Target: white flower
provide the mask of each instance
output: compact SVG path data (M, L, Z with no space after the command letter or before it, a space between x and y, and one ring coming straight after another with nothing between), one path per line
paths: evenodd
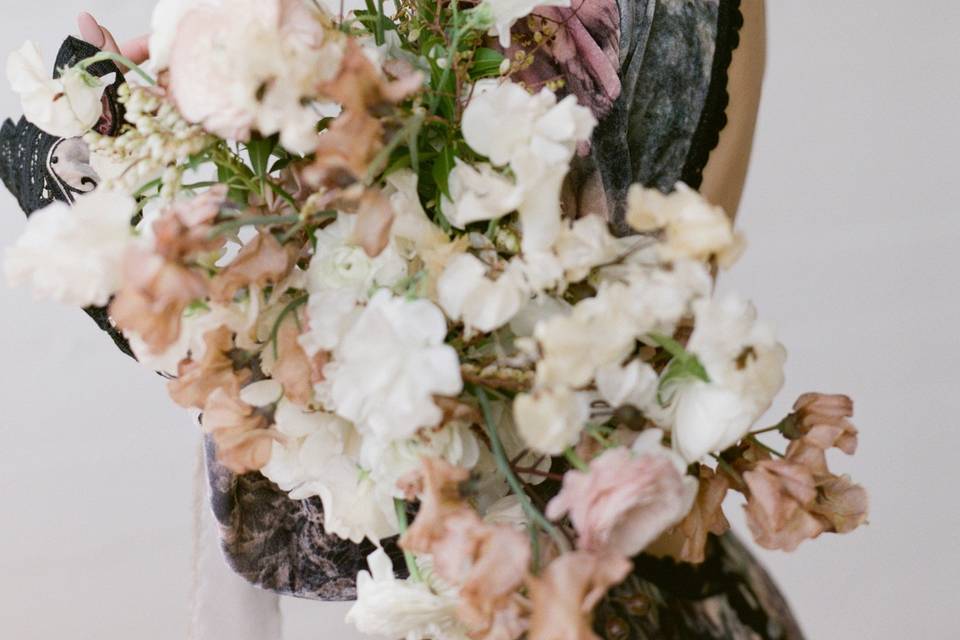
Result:
M418 177L412 170L404 169L390 174L386 179L387 186L383 193L390 199L390 203L395 215L391 230L391 236L398 241L406 241L412 244L420 256L449 244L450 240L445 232L429 219L421 204L417 190Z
M484 163L475 167L457 158L455 166L449 176L448 183L452 200L442 196L441 209L452 226L461 229L473 222L495 219L503 216L517 209L523 198L523 193L512 180L499 173L488 164Z
M477 258L467 252L450 259L437 284L439 304L453 321L462 318L468 330L475 329L485 333L490 332L508 323L518 312L526 297L522 284L513 272L507 270L495 282L486 276L487 267Z
M462 129L465 140L472 149L485 156L497 167L509 165L516 177L516 183L524 197L517 207L523 232L522 247L524 252L550 249L561 229L560 190L578 144L589 140L596 121L589 109L578 105L574 96L569 96L557 103L556 94L546 89L532 96L521 85L511 82L481 81L475 86L473 96L464 111Z
M309 320L308 328L297 340L310 358L321 351L332 351L349 329L360 312L361 297L351 289L320 290L308 295L307 312Z
M311 293L339 289L351 290L361 299L365 299L373 286L391 286L406 275L406 263L390 243L378 256L372 258L358 245L352 241L356 222L356 214L340 214L333 223L316 232L316 244L307 274L308 280L308 289Z
M42 130L56 137L69 138L81 136L93 127L102 115L102 95L106 85L103 81L76 67L63 70L61 77L57 79L50 78L37 45L28 41L18 50L11 53L7 60L6 71L11 87L20 97L23 112L27 120Z
M621 361L633 351L638 336L637 328L629 315L622 312L621 305L625 292L623 287L605 285L595 297L585 299L577 304L569 315L556 315L538 325L534 331L534 336L540 345L543 356L537 368L537 384L550 386L560 384L575 388L583 387L591 382L598 368L604 365Z
M532 394L518 394L514 402L514 417L519 434L530 447L538 452L550 455L558 455L577 442L581 432L589 416L589 404L585 394L575 392L565 387L536 389Z
M356 423L359 429L387 441L408 438L421 428L437 426L443 413L433 402L433 395L457 395L462 389L459 360L455 350L444 343L447 327L443 312L428 300L410 300L393 296L388 290L380 290L374 296L337 347L333 360L324 370L331 407L340 415Z
M547 6L571 7L571 0L485 0L480 6L480 10L488 12L489 18L493 24L492 31L498 35L500 45L505 48L509 47L511 43L511 28L516 21L532 13L538 7Z
M150 66L156 71L161 71L167 68L173 44L180 21L189 10L200 6L214 4L213 0L159 0L153 10L151 22L151 31L149 39Z
M664 238L657 246L661 259L668 262L678 259L708 260L713 256L717 256L724 267L733 263L742 248L742 240L733 230L732 222L721 207L711 205L696 191L681 182L671 194L664 194L657 189L646 188L638 184L633 185L629 191L627 220L632 227L641 232L663 230Z
M372 438L365 438L361 448L360 459L363 467L370 470L370 475L380 491L392 498L403 498L403 493L396 485L404 476L421 468L421 462L424 457L442 459L457 467L471 469L477 464L480 456L480 444L468 425L461 422L457 422L440 429L427 431L407 440L399 440L388 443Z
M456 611L459 603L455 593L448 589L432 589L427 584L410 580L399 580L395 577L391 560L382 549L377 549L368 558L369 571L360 571L357 577L357 601L347 613L346 621L354 625L361 633L370 634L392 639L399 638L406 640L467 640L467 636L457 620Z
M335 415L324 412L307 412L283 398L275 410L275 427L285 438L274 442L270 461L260 472L296 500L319 496L323 505L325 531L359 544L365 538L375 543L398 532L392 497L379 490L372 478L358 463L361 439L353 425ZM240 396L247 403L258 406L275 402L282 394L282 387L274 380L265 380L244 388Z
M635 359L623 366L616 362L607 364L599 368L596 373L596 381L597 389L602 399L614 408L626 405L632 406L642 410L651 406L655 400L659 382L659 378L651 366Z
M740 440L767 409L784 382L783 370L786 352L776 340L770 327L757 321L754 306L737 298L728 297L717 300L702 299L694 303L696 325L687 346L688 351L696 355L707 372L709 383L698 380L680 382L676 389L667 389L674 410L673 439L677 451L692 463L711 452L719 452Z
M28 220L26 229L15 245L7 250L5 262L6 278L11 285L29 284L35 296L78 306L105 305L121 285L121 268L123 257L133 240L130 222L136 205L129 196L115 192L98 190L77 199L74 208L58 201L32 215Z
M153 37L166 60L157 60L168 68L170 94L185 118L224 138L247 140L254 129L266 136L279 133L282 146L295 153L307 153L315 148L317 140L316 124L320 117L314 107L319 85L335 76L342 58L342 41L324 26L324 14L315 4L301 1L265 0L211 0L183 5L171 2L156 18Z
M637 238L616 238L611 234L606 220L598 215L588 215L573 222L571 226L562 228L554 248L568 282L577 282L586 278L594 268L611 262L624 255L641 240Z
M693 300L709 295L712 288L712 280L707 264L688 260L674 262L670 271L650 265L631 263L601 269L599 281L622 291L617 297L620 310L631 317L638 335L656 332L666 335L672 335L680 319L689 314Z

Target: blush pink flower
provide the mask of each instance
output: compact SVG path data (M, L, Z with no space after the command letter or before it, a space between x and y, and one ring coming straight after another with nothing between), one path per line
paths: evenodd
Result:
M565 475L562 490L548 505L546 515L554 520L568 513L579 536L578 547L590 551L608 550L629 557L640 552L667 529L681 520L689 511L696 493L696 482L691 478L690 483L665 450L663 455L650 451L635 455L625 448L615 448L607 451L592 461L588 472L570 471Z

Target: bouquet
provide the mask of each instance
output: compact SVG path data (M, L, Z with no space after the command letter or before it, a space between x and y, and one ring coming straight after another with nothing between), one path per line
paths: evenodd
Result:
M744 244L725 213L681 183L670 194L633 185L615 233L605 210L570 213L568 180L589 149L598 114L555 79L533 86L525 81L538 47L556 37L556 23L532 13L538 0L399 0L389 13L380 2L338 16L303 0L162 1L155 12L148 70L109 52L86 58L47 81L38 49L29 43L9 57L8 74L30 122L53 135L85 139L103 183L72 206L56 202L31 217L25 232L4 258L8 280L29 285L37 295L75 305L104 307L143 365L164 373L174 402L202 412L202 426L221 464L238 474L260 473L295 500L320 497L327 533L377 546L357 580L357 601L347 616L363 632L415 638L595 639L593 608L631 573L632 558L644 551L702 563L708 539L729 529L722 502L730 490L744 495L748 525L760 546L788 551L824 532L849 532L866 520L866 492L827 467L827 450L856 450L851 401L842 395L805 394L780 423L757 425L782 385L785 350L748 301L711 295L714 272L733 263ZM107 59L133 70L118 91L124 121L117 137L95 132L107 83L88 68ZM398 536L406 567L397 569L380 545Z

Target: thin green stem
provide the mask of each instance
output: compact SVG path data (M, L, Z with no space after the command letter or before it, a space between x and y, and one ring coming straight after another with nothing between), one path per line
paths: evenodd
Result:
M273 347L273 354L275 359L279 357L277 337L281 326L286 316L307 302L309 296L305 294L289 302L280 313L271 331L271 340Z
M752 443L767 451L767 452L780 458L784 458L786 456L784 454L762 442L751 434L748 438Z
M401 499L395 498L394 503L400 534L402 535L408 530L408 521L406 509L406 502ZM414 554L406 550L403 550L405 562L409 573L412 579L418 582L424 581L415 558Z
M80 62L78 66L85 71L90 66L99 62L106 61L112 61L126 67L140 75L148 85L155 86L156 82L154 78L147 73L137 64L128 58L118 53L103 51Z
M213 227L209 234L210 239L218 237L224 233L238 229L245 226L271 226L297 223L300 219L300 215L291 215L284 216L264 216L240 217L223 222Z
M472 392L479 402L484 419L486 430L491 443L492 451L498 468L505 478L512 491L517 497L523 509L530 519L550 536L562 553L570 550L570 546L567 540L557 527L546 518L533 504L516 475L511 468L495 425L489 401L484 388L471 384Z
M568 447L563 453L572 466L580 471L585 472L589 472L589 466L575 451L572 447Z

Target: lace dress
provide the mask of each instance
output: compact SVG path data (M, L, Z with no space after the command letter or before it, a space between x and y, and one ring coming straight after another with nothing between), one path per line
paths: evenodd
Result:
M738 0L573 0L573 8L545 8L537 10L557 26L553 37L521 79L531 86L562 73L564 89L592 108L599 121L589 153L578 159L565 189L564 208L569 215L603 213L617 232L627 233L624 215L627 188L636 181L668 191L679 181L699 188L704 168L726 122L727 72L742 22ZM607 639L722 638L798 639L803 637L784 600L764 570L732 534L710 538L706 562L695 566L644 555L635 558L635 572L598 606L595 630ZM250 583L273 592L321 600L350 600L356 596L355 577L374 547L368 543L358 545L325 533L322 506L318 497L294 502L259 473L237 476L217 464L212 443L208 442L206 454L212 511L219 525L223 550L232 568ZM54 139L22 120L17 124L7 120L0 135L0 167L4 181L28 214L55 199L71 202L76 193L96 186L88 179L65 181L61 162L51 162L66 141ZM71 37L63 46L57 68L96 51ZM112 328L103 308L87 310L123 351L130 353L123 337ZM116 84L108 94L108 116L99 126L101 133L112 133L121 119L114 101ZM383 542L401 576L407 572L394 539ZM90 69L101 76L117 71L109 62ZM515 39L522 47L524 30L534 27L522 24Z

